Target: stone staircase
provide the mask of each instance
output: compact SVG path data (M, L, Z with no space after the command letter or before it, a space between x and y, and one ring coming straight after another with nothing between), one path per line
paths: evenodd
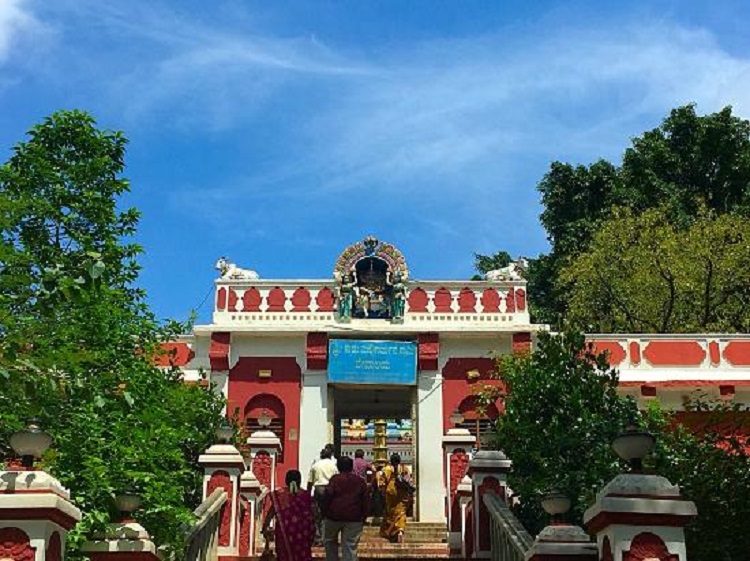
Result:
M452 554L446 540L446 528L444 523L415 522L411 521L407 525L404 543L392 543L379 536L379 524L373 522L366 524L358 549L358 556L360 561L402 560L437 561L444 561L449 559L458 560L460 556ZM222 557L219 561L257 561L260 557ZM313 552L313 559L325 559L325 552L323 547L314 547Z
M358 550L359 561L392 560L419 560L424 561L443 560L451 558L449 546L446 542L446 528L445 523L409 522L406 529L404 543L392 543L379 536L379 524L372 523L365 526ZM313 559L325 558L324 548L313 548Z

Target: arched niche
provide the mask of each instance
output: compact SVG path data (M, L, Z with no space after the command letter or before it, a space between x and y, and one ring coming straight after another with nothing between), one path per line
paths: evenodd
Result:
M490 404L481 408L475 396L471 395L463 399L459 404L457 408L463 417L463 421L456 426L462 428L468 429L471 434L477 438L477 446L481 447L483 439L487 437L487 434L494 430L495 421L499 417L500 412L496 404Z
M245 429L248 435L260 430L270 430L283 444L285 443L286 423L285 407L281 399L275 395L263 393L253 396L247 403L245 407L243 416ZM262 425L260 421L268 421L267 426ZM285 447L282 448L282 454Z

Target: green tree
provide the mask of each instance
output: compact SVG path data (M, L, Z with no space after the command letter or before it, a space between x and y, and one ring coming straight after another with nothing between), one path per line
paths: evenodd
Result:
M633 140L632 146L625 152L620 173L622 187L615 204L626 205L639 210L667 205L679 225L691 222L703 206L720 213L735 213L746 216L750 213L750 121L733 116L731 107L726 107L719 112L702 116L696 114L695 105L686 105L672 110L660 126Z
M748 412L739 404L712 403L699 398L687 403L687 414L664 411L657 402L652 402L645 416L650 429L657 437L657 446L650 463L650 470L679 485L683 496L696 504L698 515L686 528L687 547L690 558L699 561L712 561L717 560L744 561L750 548L750 536L746 531L746 520L750 519L750 459L747 448Z
M100 130L86 112L58 112L30 131L28 140L17 145L10 160L0 168L0 225L2 229L0 271L0 418L0 460L9 456L8 435L22 426L25 416L40 416L56 441L43 463L69 488L86 517L69 538L74 551L83 534L108 522L114 495L126 486L137 485L145 501L140 518L158 542L180 548L181 526L192 519L191 510L199 501L200 475L196 468L197 455L211 442L214 429L220 423L221 400L212 393L183 383L177 371L156 368L152 362L163 341L174 336L180 326L159 324L146 306L143 291L134 286L139 268L136 258L142 249L130 241L139 219L136 209L118 210L119 197L130 189L122 175L127 141L121 133Z
M509 476L509 486L521 497L515 513L530 532L537 533L549 520L541 509L539 498L544 492L555 489L565 492L573 500L573 516L578 522L596 491L620 470L619 462L609 449L610 441L637 413L634 402L621 399L617 393L617 372L610 367L604 353L596 354L580 333L552 334L541 332L533 353L502 356L499 362L499 376L506 387L505 412L497 422L496 443L513 461L513 470Z
M512 259L509 253L505 251L500 251L492 255L474 254L474 268L479 274L474 276L471 280L481 280L487 272L505 267L510 263Z
M502 356L499 360L498 375L506 384L505 413L498 421L494 444L505 452L514 464L508 483L521 500L513 509L530 533L537 533L549 520L540 505L541 494L552 489L561 490L572 499L571 522L581 525L583 513L603 485L626 469L610 449L612 439L630 422L636 421L656 435L657 447L645 465L646 471L663 476L681 487L683 497L696 503L699 515L685 528L689 557L697 561L744 560L750 547L750 536L743 529L750 512L750 459L747 452L749 417L744 406L715 403L696 398L686 405L687 412L666 412L654 401L645 412L639 412L634 401L617 394L618 372L609 367L605 353L596 353L585 342L583 334L572 331L560 334L541 333L533 353ZM495 400L494 390L486 393L487 400Z
M562 269L559 278L569 301L568 319L577 326L590 332L712 332L747 331L750 327L750 223L744 218L731 214L716 215L704 208L696 212L690 224L682 228L672 221L670 213L665 205L636 215L629 209L616 209L612 219L603 223L587 249Z
M750 121L735 116L729 106L714 114L698 115L693 104L673 109L659 126L633 139L631 146L624 153L621 167L602 159L588 166L554 162L538 185L544 209L540 217L551 246L550 252L530 262L529 278L530 308L534 321L561 326L567 314L569 301L566 288L559 278L568 264L587 249L595 233L611 218L613 207L625 207L637 212L660 207L667 207L669 221L682 231L698 218L702 208L719 215L728 214L750 217Z

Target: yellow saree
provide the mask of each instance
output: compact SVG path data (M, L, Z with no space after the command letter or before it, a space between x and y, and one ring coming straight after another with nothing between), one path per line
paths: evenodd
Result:
M405 531L407 515L407 509L410 498L410 493L406 490L397 484L397 475L402 468L399 466L398 470L391 465L387 465L381 470L379 486L385 497L385 511L381 525L380 532L381 536L393 541L399 540Z

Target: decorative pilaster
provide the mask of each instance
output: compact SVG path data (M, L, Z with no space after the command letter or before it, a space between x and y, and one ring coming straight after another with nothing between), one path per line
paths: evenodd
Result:
M312 332L307 334L306 349L307 370L326 370L328 367L328 334L320 332Z
M211 339L209 349L209 360L212 371L229 371L229 355L231 334L228 332L215 332L211 334Z
M240 477L245 469L244 461L239 451L232 444L215 444L210 447L199 458L198 462L204 469L203 498L204 500L218 488L222 489L227 492L227 500L221 508L221 520L219 531L218 555L238 555L239 529L240 490Z
M490 526L489 513L483 499L485 493L494 492L504 499L507 495L507 474L511 471L512 461L501 451L479 450L469 462L469 472L472 482L472 488L473 558L490 558Z
M419 371L433 371L438 369L438 360L440 347L439 340L439 335L436 333L420 333L418 336L418 367Z
M633 561L647 559L656 559L660 561L686 561L684 526L697 514L695 503L682 499L678 485L672 485L665 477L636 473L619 474L599 492L594 505L585 512L584 521L589 532L596 534L600 558L615 561Z
M456 494L459 485L468 472L470 456L470 452L476 444L476 440L467 429L451 428L443 438L445 486L445 494L447 502L448 528L448 542L452 548L459 549L461 542L461 518L459 501Z
M276 467L278 463L278 458L282 448L281 440L271 431L267 430L262 430L252 433L247 440L250 450L251 464L251 468L254 474L261 486L270 492L274 491L276 486L275 479Z
M11 559L15 561L60 561L64 560L66 534L81 518L81 512L70 501L69 491L62 486L59 481L44 471L20 471L10 470L0 472L0 559Z

